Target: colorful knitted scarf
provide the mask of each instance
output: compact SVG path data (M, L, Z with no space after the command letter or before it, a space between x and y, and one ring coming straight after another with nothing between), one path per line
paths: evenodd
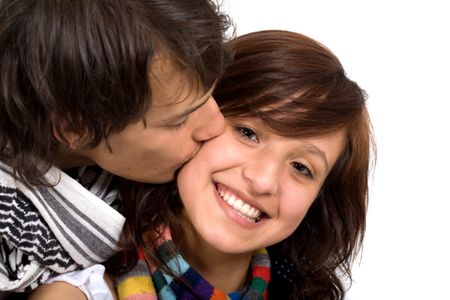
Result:
M269 256L265 248L254 253L251 261L248 281L248 285L238 291L227 294L214 287L189 265L176 250L175 245L170 237L170 233L166 231L165 239L159 246L157 250L164 262L174 274L178 275L181 280L175 280L161 269L150 267L150 272L145 259L142 249L138 249L138 263L129 273L117 278L119 299L124 300L164 300L175 299L228 300L254 300L267 299L267 286L270 279L270 263ZM176 253L175 257L172 253Z

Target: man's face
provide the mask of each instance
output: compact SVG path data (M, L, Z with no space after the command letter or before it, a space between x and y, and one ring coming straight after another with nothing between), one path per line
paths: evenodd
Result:
M141 182L161 183L173 180L175 171L195 155L203 142L212 138L222 133L224 129L224 119L210 91L205 91L173 65L169 59L160 57L153 62L151 75L152 103L150 109L142 120L129 125L123 130L109 136L107 140L102 142L95 148L82 150L80 154L99 165L104 169L118 176Z

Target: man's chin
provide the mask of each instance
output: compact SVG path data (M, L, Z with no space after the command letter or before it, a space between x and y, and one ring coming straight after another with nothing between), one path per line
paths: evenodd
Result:
M159 177L154 179L151 183L160 184L168 183L169 182L174 180L175 179L175 175L174 173L170 174L168 173L167 175L163 176L159 176Z
M136 178L128 178L132 180L143 183L156 184L161 184L169 182L175 179L175 171L170 172L166 172L160 171L161 172L156 172L148 175L144 177Z

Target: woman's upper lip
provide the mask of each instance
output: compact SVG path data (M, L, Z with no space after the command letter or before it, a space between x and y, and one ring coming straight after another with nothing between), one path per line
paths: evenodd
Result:
M266 211L255 201L249 196L248 196L241 192L233 188L232 188L225 184L217 182L215 182L216 188L220 187L221 186L224 188L222 189L229 191L245 202L254 207L260 210L267 215Z

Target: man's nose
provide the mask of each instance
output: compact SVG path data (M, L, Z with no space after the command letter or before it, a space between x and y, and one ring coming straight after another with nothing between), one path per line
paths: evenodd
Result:
M196 127L193 132L193 138L195 141L202 142L209 140L223 133L225 126L225 122L224 117L221 112L216 102L212 96L211 96L203 106L198 109L193 117L198 118L198 123Z

